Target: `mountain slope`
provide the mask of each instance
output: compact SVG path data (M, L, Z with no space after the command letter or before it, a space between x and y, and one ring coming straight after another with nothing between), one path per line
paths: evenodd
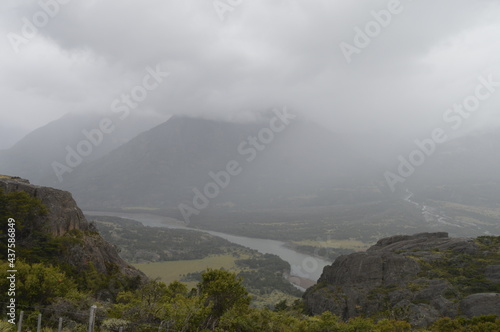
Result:
M354 179L360 174L364 163L358 161L337 136L318 126L298 119L293 121L281 131L269 134L270 122L266 119L259 123L231 123L181 117L174 118L142 134L108 155L77 170L73 178L63 183L64 188L72 191L80 203L87 208L102 208L132 206L163 208L175 208L181 203L192 203L195 187L204 192L205 184L216 181L209 174L226 170L228 163L235 160L241 172L230 178L229 185L225 188L211 200L211 206L234 205L240 206L263 205L273 202L284 203L291 197L315 195L332 184Z
M70 113L30 133L9 149L0 151L0 173L14 175L28 178L34 183L59 187L60 182L54 170L53 163L57 162L65 165L69 149L77 150L79 143L88 139L84 132L90 133L95 129L99 128L99 124L105 117L96 114L84 115ZM141 132L150 128L157 123L157 119L140 116L132 116L123 122L116 118L109 118L113 125L113 129L109 134L103 133L102 139L95 135L96 144L92 144L92 152L83 158L82 163L86 163L99 158L131 139ZM71 177L71 173L65 173L62 178Z

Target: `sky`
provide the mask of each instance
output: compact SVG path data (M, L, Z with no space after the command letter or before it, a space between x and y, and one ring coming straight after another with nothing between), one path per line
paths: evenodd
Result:
M252 120L256 112L285 106L335 131L381 135L385 133L414 137L446 124L443 118L449 108L475 94L479 82L490 81L491 94L484 98L456 132L462 132L500 125L500 88L493 82L500 82L500 3L496 0L387 1L309 0L49 0L1 0L0 5L0 97L1 103L0 148L7 148L27 133L70 112L118 113L127 111L162 118L175 114L236 121ZM127 105L123 95L133 96Z

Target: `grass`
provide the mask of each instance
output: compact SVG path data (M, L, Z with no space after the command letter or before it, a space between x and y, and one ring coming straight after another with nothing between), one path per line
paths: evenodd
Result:
M249 258L242 256L238 258L230 254L225 254L223 255L213 255L203 259L191 260L172 261L148 263L142 263L134 264L132 265L145 273L149 278L159 278L164 282L168 284L176 280L180 280L182 276L190 273L199 272L211 268L216 269L223 268L231 271L238 272L240 271L235 264L235 260Z
M212 255L203 259L174 261L168 261L149 263L139 263L132 265L145 273L148 277L154 279L158 278L167 284L177 280L185 284L188 289L196 288L197 281L181 281L184 275L191 273L200 272L208 268L217 269L223 268L226 270L238 273L244 270L248 270L248 268L242 268L237 266L235 262L236 260L252 258L250 254L240 254L239 258L230 254L225 254L221 255ZM257 291L250 290L250 294L252 298L252 305L256 307L264 307L269 305L273 305L283 300L287 300L288 305L300 298L276 289L269 293L262 294Z
M332 239L327 241L306 240L298 241L291 242L296 245L313 246L313 247L328 248L350 249L354 250L359 249L366 249L371 245L361 241L353 239L341 240Z
M155 208L142 206L129 206L127 207L123 207L124 212L125 211L130 211L128 210L135 211L149 211L149 212L153 211L157 211L161 210L159 208Z

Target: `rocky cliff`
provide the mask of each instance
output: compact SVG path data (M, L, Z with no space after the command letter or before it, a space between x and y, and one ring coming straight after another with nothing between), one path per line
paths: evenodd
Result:
M29 223L36 226L36 234L43 237L48 236L60 245L60 255L57 259L57 263L75 266L77 270L84 270L92 265L99 273L109 275L119 273L129 278L144 278L143 273L130 266L118 256L117 249L103 239L98 233L94 225L88 222L69 192L46 187L32 185L28 180L7 176L0 176L0 189L6 194L17 192L24 192L40 201L47 209L47 213L35 216ZM19 244L28 243L31 239L16 238ZM28 261L31 257L17 257ZM15 215L9 217L16 219Z
M443 316L455 317L461 315L469 317L485 314L495 314L500 316L500 237L480 237L476 239L456 238L449 238L447 233L423 233L411 236L407 235L395 236L380 240L365 252L341 256L330 266L325 267L322 275L315 286L308 289L304 295L305 306L309 313L314 314L330 311L344 319L361 316L389 317L408 320L414 325L425 326Z

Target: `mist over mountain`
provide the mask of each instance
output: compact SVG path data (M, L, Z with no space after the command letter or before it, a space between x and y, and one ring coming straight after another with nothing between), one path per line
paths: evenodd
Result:
M64 116L31 132L7 150L0 151L0 168L4 174L15 174L22 177L29 177L31 181L37 184L54 186L59 188L59 181L53 166L54 162L64 163L69 150L76 150L80 142L88 140L87 136L97 127L104 116L97 114L85 114L69 113ZM160 120L156 118L136 116L121 122L113 118L109 118L115 121L110 134L103 134L100 140L95 139L96 144L92 144L92 152L81 162L89 162L100 158L137 135L141 132L154 126Z
M363 231L376 233L380 236L389 235L401 226L402 232L415 227L420 231L444 230L454 235L496 233L500 216L498 212L500 192L499 159L495 153L500 147L500 130L481 130L436 144L421 138L418 145L412 139L395 140L390 137L335 133L288 111L282 119L273 112L256 113L254 121L228 122L181 116L175 116L155 126L159 118L142 118L113 123L117 129L108 134L96 131L104 117L68 115L32 132L10 149L0 153L0 169L2 173L32 178L33 182L70 191L85 210L119 210L148 211L195 223L201 227L224 230L236 220L242 223L231 231L245 235L243 224L250 222L289 222L302 220L312 222L350 223L340 232L347 236L351 227L374 224ZM90 155L81 155L83 140L93 145ZM388 227L390 220L399 220L401 225ZM98 139L102 141L96 145L89 142Z
M184 117L174 117L162 124L140 135L104 157L81 166L60 185L72 191L83 206L95 208L134 206L141 207L170 208L193 201L195 187L203 193L205 185L215 182L214 175L226 171L228 163L233 161L238 164L238 174L231 176L227 185L219 186L221 192L210 202L210 206L263 206L282 205L293 198L306 201L317 196L334 185L360 181L360 176L366 179L366 162L342 138L319 126L299 118L277 125L278 131L271 131L273 115L269 115L256 123L233 123Z
M500 204L499 200L500 194L500 158L497 152L500 148L500 129L478 131L449 141L437 147L435 151L422 166L417 168L414 175L409 178L407 186L413 188L421 197L445 201L498 208Z

